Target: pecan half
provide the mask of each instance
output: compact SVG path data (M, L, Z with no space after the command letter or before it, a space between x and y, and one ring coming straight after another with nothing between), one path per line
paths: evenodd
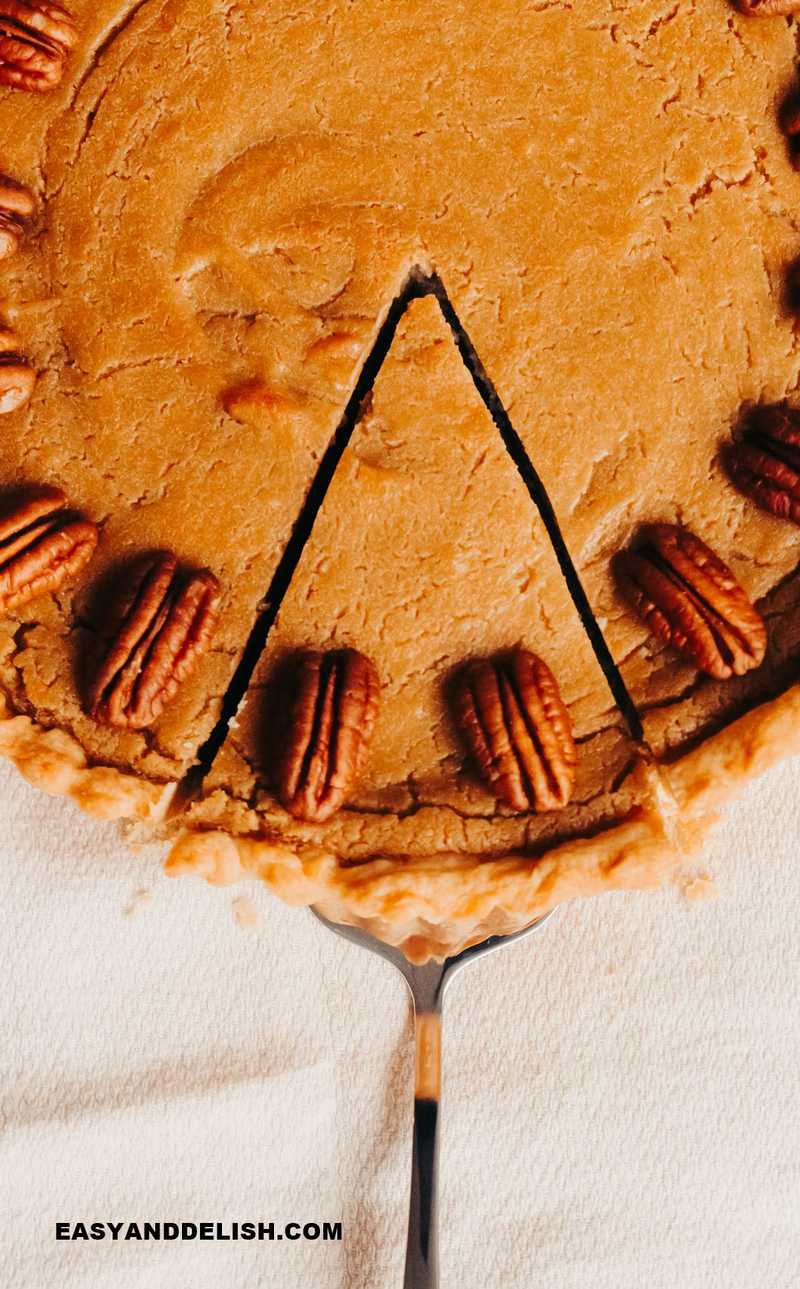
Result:
M570 719L552 672L542 659L527 650L517 649L511 654L468 664L457 677L452 696L454 714L467 746L484 780L501 800L518 812L542 812L563 807L571 798L577 757Z
M771 514L800 524L800 411L783 404L758 408L743 438L729 445L725 457L729 474L738 488Z
M378 711L380 682L372 662L354 649L324 652L309 651L300 655L290 710L286 748L278 769L278 794L283 805L292 815L307 822L323 823L342 806L354 787L363 767Z
M94 553L98 538L97 526L66 509L66 499L61 489L45 486L7 497L0 507L0 612L7 612L18 608L39 596L53 591L78 574Z
M51 3L28 3L24 0L0 0L0 83L24 90L45 92L60 84L67 57L77 38L77 30L70 14L59 5Z
M7 259L17 252L22 235L35 210L35 202L32 194L27 187L4 174L0 174L0 260Z
M7 328L0 327L0 414L8 414L22 407L31 397L36 381L36 373L19 349L19 340L15 332Z
M703 541L684 528L660 523L647 530L641 547L618 556L618 573L624 591L653 634L692 660L702 670L719 680L742 675L762 662L766 647L765 624L730 570Z
M218 621L221 593L219 582L209 570L181 573L174 554L159 551L142 569L129 596L123 619L88 693L88 710L95 720L115 727L138 729L152 725L193 669L199 657L207 650Z
M800 11L800 0L735 0L737 8L745 15L759 17L784 16Z

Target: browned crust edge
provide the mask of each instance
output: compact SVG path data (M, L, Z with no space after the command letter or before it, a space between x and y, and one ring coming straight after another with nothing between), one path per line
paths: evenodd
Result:
M285 902L297 906L315 905L331 919L365 927L384 940L400 946L414 962L447 955L488 936L521 927L565 901L611 891L653 889L674 878L688 859L696 859L721 807L777 762L800 752L800 688L799 684L752 710L670 764L656 768L641 764L634 770L647 804L596 837L569 840L534 858L518 852L491 861L472 855L444 853L409 860L388 856L350 867L342 866L333 852L310 846L294 848L260 835L234 835L221 829L183 828L172 842L164 867L169 876L194 874L217 886L258 878ZM107 766L90 765L78 741L61 729L44 729L0 698L0 754L12 761L27 780L46 793L68 797L89 814L104 819L143 819L158 823L174 789Z
M504 933L529 923L564 901L611 891L652 889L676 877L688 860L696 860L722 806L778 761L800 753L800 684L755 708L668 766L635 768L648 804L595 837L567 841L534 858L517 852L491 861L476 856L443 853L410 861L389 856L352 867L340 866L334 854L312 847L294 849L260 836L234 836L222 830L184 830L173 844L165 866L169 875L196 874L213 884L226 885L247 878L260 878L289 905L315 905L331 919L365 927L383 940L400 946L414 962L447 955L495 933Z
M0 754L10 760L33 786L51 795L68 797L87 813L95 817L109 820L157 818L167 789L162 785L108 766L90 764L84 750L72 735L58 728L46 729L36 724L29 716L15 713L7 698L0 693Z

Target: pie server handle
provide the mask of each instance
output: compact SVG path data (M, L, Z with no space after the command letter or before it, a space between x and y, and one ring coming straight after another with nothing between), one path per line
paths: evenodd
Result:
M359 927L332 922L313 906L310 910L318 921L342 938L391 962L402 974L411 996L415 1013L416 1065L411 1187L404 1289L439 1289L437 1230L438 1131L441 1082L441 1025L443 996L450 981L463 967L498 949L529 936L548 922L553 910L523 928L505 935L494 935L439 963L433 961L421 966L413 965L400 950L378 940Z
M437 1239L438 1121L439 1117L441 1014L438 1007L436 1011L418 1011L415 1018L416 1032L416 1085L414 1107L411 1187L404 1289L438 1289L439 1281Z

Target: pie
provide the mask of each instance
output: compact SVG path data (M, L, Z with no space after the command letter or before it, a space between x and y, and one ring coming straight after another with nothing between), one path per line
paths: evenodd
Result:
M105 818L135 818L171 840L168 870L224 883L259 877L286 900L365 927L419 961L520 926L572 896L658 885L688 871L720 806L773 761L800 750L799 430L795 410L800 367L792 268L800 252L800 192L791 96L798 30L789 3L753 0L743 13L721 0L572 1L255 3L209 6L205 0L76 0L71 17L51 2L0 0L2 322L0 350L0 687L0 749L37 785ZM517 459L509 425L535 469L575 570L558 562L552 517Z

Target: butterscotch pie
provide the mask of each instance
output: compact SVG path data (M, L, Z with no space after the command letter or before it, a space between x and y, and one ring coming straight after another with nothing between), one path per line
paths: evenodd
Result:
M34 784L104 818L136 818L172 840L167 869L225 883L259 877L284 899L366 927L419 961L523 924L569 897L681 880L722 804L776 759L800 749L800 529L800 344L796 327L800 247L795 5L774 0L648 0L494 1L340 0L209 5L207 0L76 0L70 15L53 3L0 0L0 251L4 284L0 323L0 748Z

